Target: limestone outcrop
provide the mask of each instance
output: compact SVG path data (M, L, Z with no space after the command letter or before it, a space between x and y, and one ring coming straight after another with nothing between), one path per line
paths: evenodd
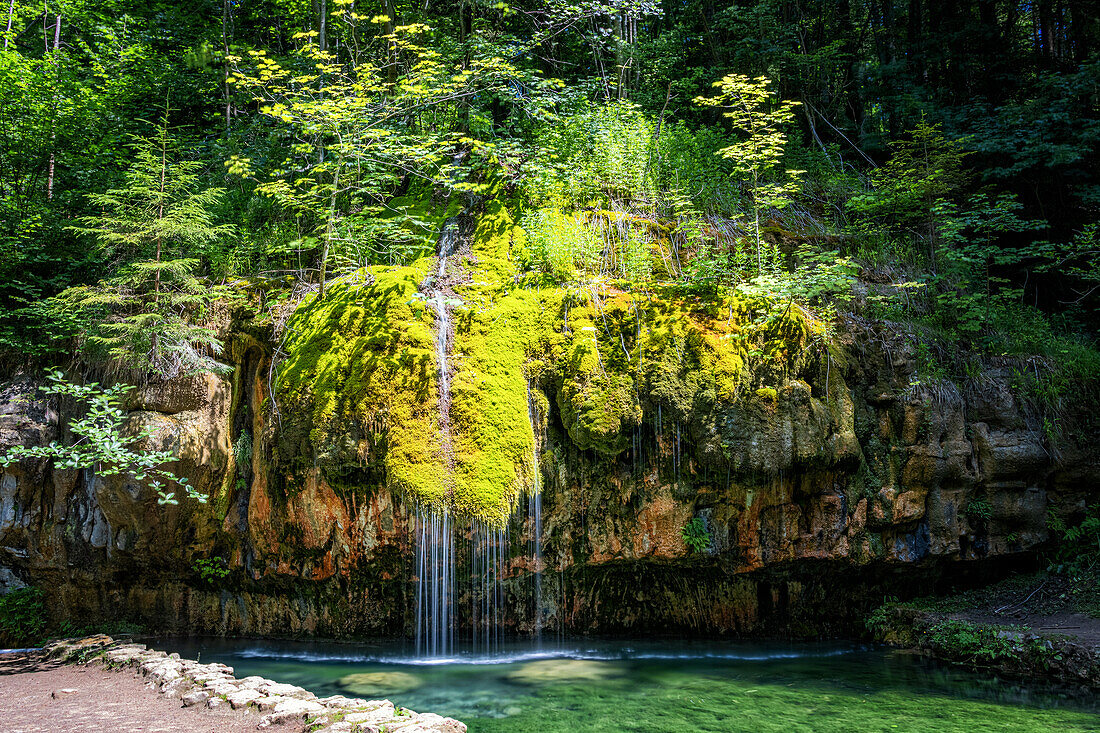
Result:
M394 275L381 272L333 284L325 307L298 313L320 319L283 341L242 311L227 333L232 377L203 376L144 386L129 399L133 425L152 427L154 447L176 452L175 470L212 499L159 508L151 492L132 480L24 461L0 475L0 576L6 585L37 584L58 618L128 621L157 629L229 634L355 636L411 633L417 513L449 503L457 518L458 623L469 624L476 584L472 526L508 527L500 574L506 630L527 633L539 627L570 632L843 633L885 595L908 596L996 571L1000 563L1024 561L1047 540L1047 511L1073 514L1096 479L1098 443L1083 429L1055 455L1037 417L1013 387L1012 364L992 365L965 384L921 384L911 343L852 317L826 338L812 317L791 312L761 327L752 302L708 306L672 298L596 297L523 290L494 295L464 291L469 315L456 310L447 447L438 438L436 368L412 270ZM60 439L71 406L44 402L26 376L4 383L0 411L0 447ZM488 235L471 249L483 264L493 262ZM540 494L538 522L525 494ZM373 307L398 319L380 327Z

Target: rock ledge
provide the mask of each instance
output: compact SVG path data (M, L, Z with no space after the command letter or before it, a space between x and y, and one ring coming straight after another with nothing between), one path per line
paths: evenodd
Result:
M253 710L261 715L256 728L262 729L281 724L307 725L318 733L431 733L466 733L468 727L460 721L430 713L419 713L395 706L388 700L366 700L338 695L320 698L303 688L254 676L239 679L235 677L233 668L219 663L203 664L161 651L148 649L144 644L121 643L104 634L82 639L72 639L55 642L46 648L48 657L75 663L98 663L109 669L135 668L149 679L148 686L164 695L181 700L181 706L230 707L235 710Z

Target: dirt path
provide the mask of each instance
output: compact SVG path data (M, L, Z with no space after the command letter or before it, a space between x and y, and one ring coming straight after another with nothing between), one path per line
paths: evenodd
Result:
M208 709L204 707L181 707L181 702L146 687L146 682L135 670L109 671L97 666L45 665L37 655L18 655L0 654L0 729L9 733L129 733L163 731L182 733L254 733L261 716L255 712ZM298 733L300 726L286 725L280 727L281 733Z
M1063 635L1077 638L1078 643L1088 647L1100 648L1100 619L1090 617L1084 614L1067 612L1050 614L1035 614L1029 613L1008 615L979 611L965 611L948 615L952 618L980 624L1025 626L1034 633L1044 635Z

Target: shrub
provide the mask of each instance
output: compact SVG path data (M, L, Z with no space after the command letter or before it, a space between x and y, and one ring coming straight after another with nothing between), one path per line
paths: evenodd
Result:
M47 625L47 618L42 591L37 588L29 587L13 591L0 597L0 645L9 647L34 645L40 642Z

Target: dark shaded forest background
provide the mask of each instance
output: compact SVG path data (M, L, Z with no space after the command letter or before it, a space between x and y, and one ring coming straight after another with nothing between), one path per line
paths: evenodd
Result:
M611 277L623 288L664 288L702 299L737 290L889 322L919 342L930 381L977 376L985 359L1016 357L1028 392L1046 406L1095 392L1100 200L1100 3L1095 0L914 0L550 2L278 0L173 3L82 0L37 4L13 0L4 14L0 77L0 346L13 364L55 363L72 357L116 363L144 375L217 367L219 341L202 323L213 303L236 299L259 311L365 266L405 264L435 251L430 211L459 197L473 207L494 196L511 202L531 236L515 254L521 272L566 283ZM676 260L662 270L577 230L586 212L609 210L661 224ZM729 114L742 91L767 92L740 123ZM777 155L756 160L736 145L757 140L774 142ZM732 73L740 86L715 91L714 84ZM1051 437L1060 430L1054 410L1045 418ZM756 131L743 122L776 113ZM779 100L799 103L779 115Z

